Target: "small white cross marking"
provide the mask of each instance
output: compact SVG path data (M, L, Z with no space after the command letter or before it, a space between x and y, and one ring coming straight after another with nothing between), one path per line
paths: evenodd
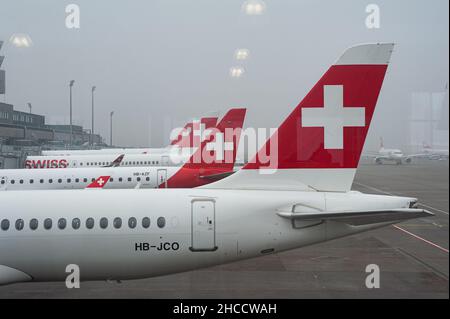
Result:
M98 181L98 184L101 186L103 186L104 182L105 183L103 179L101 177Z
M234 146L233 142L224 142L224 134L222 133L217 133L215 137L215 141L207 143L206 146L207 151L213 151L215 152L215 156L217 161L221 161L224 160L224 152L227 151L232 151L234 150Z
M201 121L194 121L193 124L193 135L198 137L201 138L202 138L202 131L203 133L206 127L205 124L200 122Z
M324 149L343 149L344 131L344 127L365 127L365 107L344 107L343 100L343 85L324 85L324 108L302 108L302 118L301 122L302 127L324 127Z

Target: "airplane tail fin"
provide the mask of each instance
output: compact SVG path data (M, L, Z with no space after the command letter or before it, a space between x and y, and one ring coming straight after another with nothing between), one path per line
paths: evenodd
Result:
M203 185L211 182L211 179L216 179L227 176L227 174L233 172L239 141L246 112L246 108L236 108L228 111L215 128L210 129L205 132L205 136L200 143L200 145L188 161L172 176L163 184L159 187L179 188L189 184Z
M121 163L125 155L123 154L122 154L118 156L111 164L103 166L104 167L116 167L120 166Z
M102 189L106 185L110 178L110 176L100 176L94 181L85 188L90 189Z
M171 146L177 146L181 148L190 148L197 143L196 139L198 139L205 130L215 127L217 123L217 117L204 117L199 120L195 120L185 125L185 127L183 128L175 139L171 141Z
M250 162L245 165L242 170L222 180L204 187L208 188L275 189L330 191L348 192L351 187L388 65L394 44L365 44L352 47L346 50L337 61L328 70L264 145Z

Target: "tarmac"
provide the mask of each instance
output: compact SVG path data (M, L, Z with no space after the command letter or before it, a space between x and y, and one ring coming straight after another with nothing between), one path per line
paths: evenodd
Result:
M0 298L353 298L449 298L449 161L434 161L425 160L407 165L377 165L369 162L361 163L352 189L366 193L399 195L417 197L421 206L434 213L434 217L418 219L352 236L286 252L204 269L160 277L122 282L81 282L81 289L67 289L64 283L24 283L0 287ZM369 263L377 265L380 270L380 288L366 288L366 267Z

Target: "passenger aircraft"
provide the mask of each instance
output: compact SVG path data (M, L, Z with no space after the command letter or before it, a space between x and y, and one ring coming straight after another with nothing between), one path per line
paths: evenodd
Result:
M101 188L110 189L151 188L192 188L213 182L232 174L241 132L245 116L246 110L236 108L229 111L216 127L210 128L200 146L187 162L182 166L174 166L109 167L76 168L27 170L22 169L0 170L0 190L33 190L56 189L83 189L100 176L108 176L108 184L104 179L105 185ZM206 161L204 156L211 148L211 160ZM113 163L118 166L124 155L120 155Z
M423 152L422 156L432 160L442 160L449 159L449 152L448 148L446 149L436 149L431 147L431 146L424 142L423 145Z
M380 140L380 147L379 151L377 155L367 155L375 158L375 163L380 164L382 164L386 162L393 162L399 165L403 163L411 163L414 156L410 156L404 155L404 153L399 149L388 149L384 147L383 139L381 137Z
M201 129L201 125L197 124L198 129L193 129L189 133L184 135L176 144L181 146L168 149L163 152L153 152L148 154L122 153L87 155L80 155L30 156L26 157L25 168L30 169L42 169L99 167L109 165L114 158L119 154L124 154L124 158L121 163L121 166L133 167L154 166L179 166L186 162L193 154L200 144L202 139L210 133L213 120L209 119L204 122L208 129ZM225 119L231 113L236 111L232 109L223 116ZM242 114L241 109L237 109L238 114ZM189 148L184 146L190 145Z
M176 137L171 141L170 145L164 148L108 148L96 150L60 150L42 151L42 156L61 156L84 155L106 155L129 154L153 154L168 153L171 151L181 148L191 148L199 142L193 139L204 135L205 131L216 126L218 118L214 117L204 117L199 120L195 120L186 124Z
M27 192L25 201L23 191L0 192L0 284L31 281L62 281L66 279L66 266L75 264L79 267L81 280L128 280L170 274L293 249L350 235L410 219L433 215L425 210L417 208L416 198L365 194L350 190L394 44L365 44L349 48L329 69L249 163L234 174L215 183L192 189L144 189L97 191L76 190ZM270 153L267 160L265 151L276 144L276 152Z

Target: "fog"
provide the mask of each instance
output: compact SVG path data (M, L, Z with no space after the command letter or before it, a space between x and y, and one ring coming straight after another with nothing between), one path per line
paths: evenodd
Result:
M377 149L379 137L383 135L386 146L403 147L410 142L409 119L415 93L442 92L449 80L449 4L447 0L420 1L367 1L265 0L266 9L263 15L251 16L242 13L243 0L144 0L140 1L82 0L65 1L57 0L0 0L0 40L6 41L0 54L6 56L2 68L6 70L8 94L0 100L13 104L17 110L27 110L27 103L32 102L34 113L46 115L48 124L69 124L69 81L74 79L73 96L75 123L91 128L91 86L96 85L96 131L109 140L109 113L114 110L114 144L125 146L166 146L171 127L182 125L191 118L219 111L223 114L229 107L247 107L246 127L277 127L298 103L325 71L348 46L363 42L393 42L397 44L382 90L365 149ZM80 29L67 29L65 8L72 2L80 7ZM376 3L380 9L380 29L369 29L366 25L366 5ZM27 48L18 48L8 41L13 34L28 34L34 44ZM240 48L248 49L249 57L244 61L237 61L233 53ZM230 77L230 67L243 67L246 72L239 78Z

